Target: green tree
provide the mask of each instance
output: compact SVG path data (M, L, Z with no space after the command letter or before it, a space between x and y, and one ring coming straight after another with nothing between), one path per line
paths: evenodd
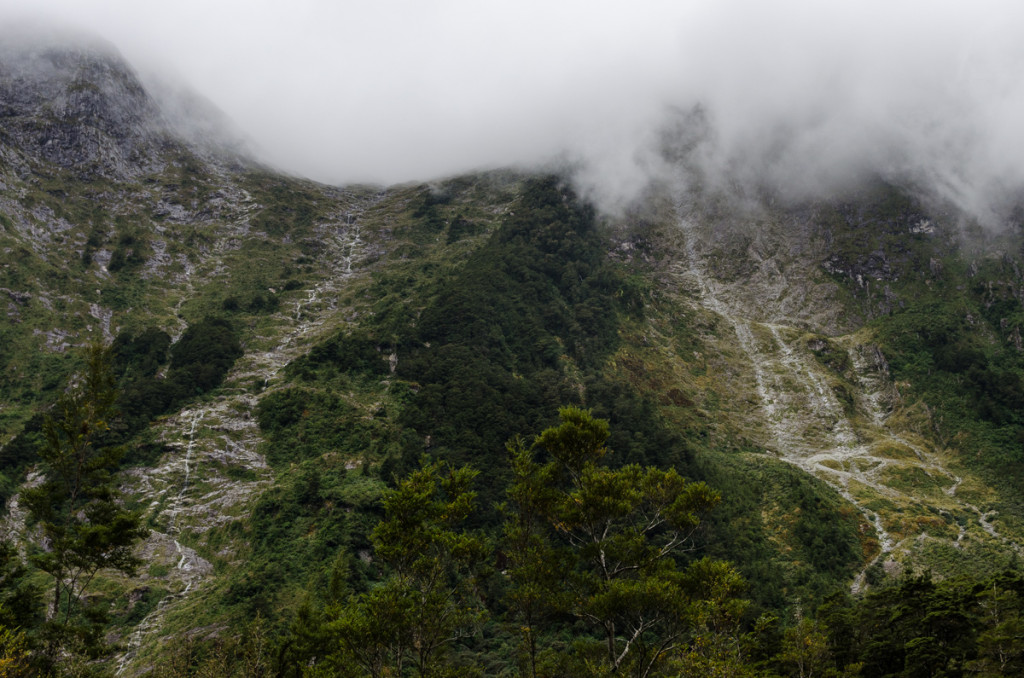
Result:
M28 630L37 626L42 616L40 612L41 592L38 586L31 581L29 569L15 547L7 541L0 541L0 627Z
M978 659L969 664L969 668L983 676L1021 675L1024 671L1024 619L1021 614L1022 609L1021 598L1017 592L1000 586L1000 582L994 581L978 594L978 601L982 630L977 639Z
M108 350L98 344L89 348L85 367L68 390L61 395L43 425L44 445L38 450L42 482L22 492L22 502L40 529L41 549L30 557L32 564L52 577L53 591L48 616L52 632L51 651L67 643L81 598L98 571L108 568L131 574L140 561L132 555L132 546L145 534L138 515L123 506L112 475L123 453L123 448L102 444L114 414L114 405L118 396Z
M483 540L460 527L475 509L475 494L470 488L477 472L465 467L454 470L442 462L426 462L383 498L385 517L372 533L375 556L390 570L385 582L348 602L331 625L340 642L342 653L333 657L321 668L331 675L346 675L345 666L355 663L372 676L401 675L410 666L418 676L443 675L448 664L444 659L449 646L473 634L484 618L476 576L487 552Z
M796 624L785 631L781 650L777 657L780 664L787 670L787 674L799 678L809 678L825 675L832 663L827 641L827 637L821 624L809 618L804 617L798 619Z
M506 444L514 478L507 491L508 501L500 507L505 516L503 535L504 552L508 560L507 576L508 580L507 601L517 621L523 644L522 673L534 677L538 675L538 643L541 626L569 604L567 592L553 588L552 583L565 580L569 573L569 562L547 537L549 526L544 508L553 505L557 498L554 466L538 467L534 461L534 453L521 436L517 436Z
M29 657L26 639L24 633L18 630L13 630L0 625L0 678L12 678L29 675Z
M701 516L719 501L719 495L702 483L691 483L672 470L629 465L614 469L600 463L607 454L608 422L593 418L589 411L570 406L559 410L561 424L541 432L530 450L520 443L511 444L513 476L505 535L510 554L512 595L524 623L527 647L536 646L532 625L541 601L565 602L565 610L592 627L602 639L603 649L591 655L592 670L650 676L699 626L718 627L734 622L742 606L735 601L743 581L728 565L704 559L680 568L675 557L690 548ZM565 578L556 577L549 564L564 562ZM536 461L539 451L547 452L551 461ZM546 524L543 534L536 523L539 515Z

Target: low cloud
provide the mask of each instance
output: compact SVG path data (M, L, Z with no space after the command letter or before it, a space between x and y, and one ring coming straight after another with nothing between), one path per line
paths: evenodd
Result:
M1024 81L1019 75L1024 64L1024 45L1017 36L1024 14L1021 7L1006 3L964 4L867 2L839 5L778 2L769 6L740 3L720 5L699 34L691 35L686 50L689 60L717 54L705 68L688 73L689 81L681 89L705 108L709 132L694 153L710 178L766 187L796 198L834 192L867 175L880 176L949 201L986 222L997 221L1021 195L1024 184Z
M103 34L142 70L172 70L218 106L257 144L265 158L292 172L333 183L357 181L396 182L437 177L480 168L570 162L586 192L609 210L624 206L653 180L694 181L751 192L768 190L795 199L839 192L867 176L880 176L951 202L987 223L999 223L1024 190L1024 46L1024 6L1014 2L830 2L695 0L688 2L584 2L404 0L358 3L300 0L291 3L181 0L157 5L119 0L38 0L38 13Z

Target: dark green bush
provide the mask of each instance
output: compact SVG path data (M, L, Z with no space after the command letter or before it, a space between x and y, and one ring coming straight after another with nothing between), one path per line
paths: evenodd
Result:
M183 397L205 393L219 385L237 358L243 354L236 331L229 321L222 318L208 317L198 323L189 326L181 338L171 349L170 371L167 378L176 385Z

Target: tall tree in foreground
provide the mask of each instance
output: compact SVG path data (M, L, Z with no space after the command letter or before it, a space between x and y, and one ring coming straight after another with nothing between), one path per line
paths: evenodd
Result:
M511 599L520 618L529 657L528 675L539 675L535 625L554 604L590 626L601 640L600 647L582 648L581 657L588 672L650 676L698 631L733 621L742 607L736 598L744 583L729 565L704 559L681 568L675 557L692 547L692 538L702 515L719 501L719 495L702 483L691 483L672 470L629 465L614 469L602 464L609 432L607 421L593 418L589 412L572 406L560 409L560 425L541 432L531 448L516 440L509 445L514 479L510 488L505 535L510 562ZM540 452L546 453L547 461L537 461Z
M109 351L99 344L89 349L85 368L66 392L61 395L43 425L44 443L39 452L39 468L43 482L22 492L22 503L41 532L41 549L31 556L31 563L52 577L53 591L48 613L52 650L68 644L76 633L82 641L86 627L75 627L74 622L82 611L79 603L96 574L107 567L130 574L139 562L132 554L132 547L144 534L138 515L123 507L113 476L123 452L121 448L102 444L115 413L114 406L117 399L116 381L111 369Z
M484 542L460 526L475 509L475 493L470 489L477 472L465 467L453 469L441 462L426 462L384 497L385 517L372 533L375 557L387 567L388 576L382 583L365 594L352 598L331 624L342 651L324 661L313 675L350 675L353 665L361 668L357 675L400 676L410 669L417 676L465 675L450 663L447 652L453 644L477 631L484 615L475 577L487 553Z
M506 445L513 474L513 481L507 490L508 501L500 507L505 516L503 532L503 551L508 560L506 572L508 579L507 602L516 619L522 639L522 674L534 677L540 673L539 643L542 630L571 603L568 593L553 586L554 582L564 581L569 573L570 563L548 537L549 524L545 507L551 506L559 496L553 466L540 467L534 462L533 453L521 436L516 436Z

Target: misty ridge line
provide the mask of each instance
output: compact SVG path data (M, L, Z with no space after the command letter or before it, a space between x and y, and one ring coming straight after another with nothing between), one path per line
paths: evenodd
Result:
M725 0L714 4L698 4L700 11L684 20L674 60L663 62L660 77L646 77L644 88L631 91L628 106L597 108L607 119L588 127L603 132L575 138L566 154L576 159L578 181L586 194L607 210L620 211L653 183L687 190L695 187L747 199L762 195L793 202L840 198L880 179L992 228L1003 228L1024 203L1024 50L1019 28L1024 25L1024 4L994 1L972 5L914 2L809 3L787 0L764 3Z
M732 197L738 205L772 201L794 204L815 200L843 200L880 181L904 189L925 202L956 213L987 228L1001 230L1019 218L1024 202L1024 186L1017 169L992 160L992 147L970 140L983 134L984 129L934 129L931 143L923 142L928 130L844 129L786 124L765 125L761 135L747 135L746 144L726 137L714 123L708 109L698 104L688 111L672 109L656 132L627 150L618 149L614 155L583 146L563 154L561 163L550 164L570 173L580 192L607 214L620 216L656 187L682 195L695 191ZM1005 160L1024 159L1024 155L1012 156L1007 148Z
M631 16L602 5L544 13L525 0L511 16L449 1L440 20L422 8L414 12L422 31L400 23L363 22L350 13L320 16L322 25L296 25L308 48L265 50L266 39L276 36L267 8L254 8L244 22L267 31L256 54L248 42L200 43L170 53L139 45L159 25L142 10L124 8L133 21L120 25L115 19L120 0L90 0L78 11L62 0L40 0L42 7L62 10L68 21L103 20L95 29L118 46L132 64L146 63L144 82L175 132L208 145L215 142L291 173L326 183L401 183L501 167L528 169L568 168L581 192L605 212L619 214L657 185L683 192L699 188L753 200L762 195L793 201L837 198L873 179L895 184L994 228L1006 225L1024 196L1024 45L1016 27L1024 24L1024 5L1003 0L963 5L929 2L800 3L794 0L645 3ZM246 63L248 74L223 72L214 90L205 74L221 69L227 50ZM214 2L203 35L238 17ZM343 69L349 43L375 58ZM81 32L53 30L47 39L81 40ZM461 27L450 19L465 15L473 20ZM324 55L323 63L309 63L310 52ZM357 40L352 24L365 29Z

